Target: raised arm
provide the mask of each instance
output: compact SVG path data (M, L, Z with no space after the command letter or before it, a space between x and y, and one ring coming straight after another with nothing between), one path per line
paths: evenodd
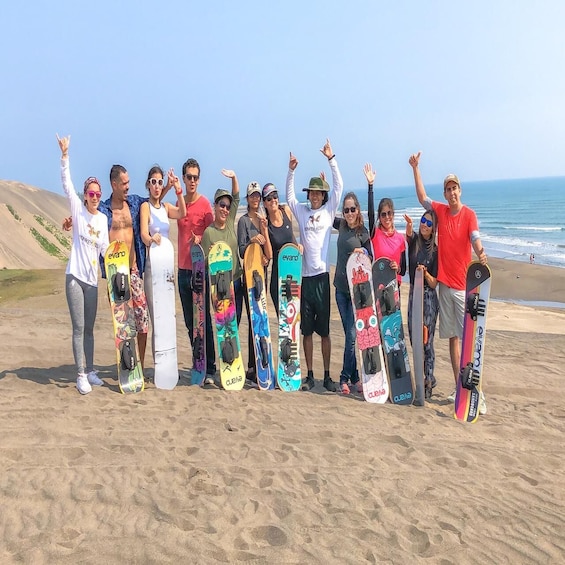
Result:
M295 170L298 164L298 161L294 155L290 151L289 164L289 168L287 176L286 185L286 197L287 203L291 210L296 217L297 212L298 202L296 198L294 184L294 176Z
M413 170L416 192L417 197L421 205L427 209L427 201L429 202L421 176L419 168L419 160L421 155L421 151L416 154L411 155L409 159L409 163Z
M329 208L334 215L337 211L343 190L343 182L336 159L331 146L329 139L326 139L326 143L320 151L325 155L328 160L332 174L332 180L333 188L329 195L328 202Z
M172 219L181 219L185 217L187 212L185 199L184 201L182 188L180 182L179 177L174 174L174 170L171 168L168 173L168 181L167 185L174 187L177 198L178 207L166 202L168 217Z
M374 197L373 190L373 186L376 174L369 162L364 165L363 171L368 184L368 211L369 233L372 237L375 226Z
M57 133L57 139L61 152L61 176L63 188L69 200L72 215L70 224L72 227L72 217L79 212L82 204L75 190L71 177L68 151L70 143L70 135L60 139Z
M226 177L231 179L232 189L232 195L233 199L228 218L234 223L236 218L240 200L239 195L239 185L238 180L236 174L233 170L222 169L221 172Z

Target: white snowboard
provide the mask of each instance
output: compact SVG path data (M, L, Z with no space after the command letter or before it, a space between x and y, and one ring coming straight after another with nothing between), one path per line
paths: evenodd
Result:
M179 379L177 356L176 331L175 292L174 247L168 238L162 236L160 245L153 243L149 249L151 265L153 304L153 327L155 347L155 373L154 380L156 388L172 390L177 384Z

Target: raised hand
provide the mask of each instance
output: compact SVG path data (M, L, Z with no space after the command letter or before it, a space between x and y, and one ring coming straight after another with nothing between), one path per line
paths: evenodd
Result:
M70 143L70 135L65 137L61 138L56 133L57 140L63 157L67 157L68 155L68 150Z
M334 154L331 147L330 141L327 137L325 145L323 147L320 151L326 156L326 158L330 159Z
M289 165L289 169L294 171L298 165L298 161L296 157L290 151Z
M372 166L369 162L364 165L363 171L366 178L368 184L373 185L376 177L376 174L374 170L373 172Z
M65 231L70 231L72 228L72 216L71 216L64 218L64 219L62 223L62 229Z
M182 192L182 188L181 186L179 177L174 174L174 169L173 171L172 167L168 173L168 184L174 187L176 193Z
M224 176L231 179L235 178L236 174L233 170L222 169L221 172Z
M419 164L419 160L421 155L421 152L416 153L418 154L412 154L409 159L409 163L412 168L417 168Z

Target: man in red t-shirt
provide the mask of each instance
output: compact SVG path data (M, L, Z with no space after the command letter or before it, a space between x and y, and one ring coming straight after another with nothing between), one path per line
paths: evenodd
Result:
M200 167L196 159L188 159L183 165L182 172L185 185L185 199L187 210L186 216L178 221L178 284L185 324L188 331L191 344L193 339L193 311L192 288L192 263L190 249L193 243L200 244L204 231L213 222L213 213L211 204L206 197L198 193L198 188L200 177ZM207 306L205 315L207 363L205 384L213 384L216 370L215 361L215 352L210 310ZM209 285L206 285L206 304L210 305L209 294Z
M451 362L455 381L457 383L460 361L460 340L462 339L465 304L466 274L467 267L471 260L471 246L482 264L487 264L487 256L481 243L475 211L462 204L460 183L457 175L449 174L444 180L444 197L448 204L433 201L427 196L419 169L420 152L410 157L409 162L413 170L417 197L421 205L427 210L433 209L437 216L438 250L438 286L440 319L439 338L448 338ZM484 395L481 395L479 412L484 415L487 410ZM455 392L447 398L454 402Z

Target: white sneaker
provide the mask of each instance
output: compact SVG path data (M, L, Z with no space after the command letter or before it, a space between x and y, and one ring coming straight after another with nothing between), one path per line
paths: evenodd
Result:
M204 384L209 385L215 385L215 380L213 375L207 374L204 381Z
M76 387L81 395L87 394L91 392L92 388L89 382L87 375L83 373L79 373L77 379L76 383Z
M89 372L87 376L89 384L93 386L101 386L105 383L97 376L97 371L93 370L94 371Z
M487 408L485 396L483 392L481 391L480 395L479 408L479 415L483 415L487 414Z
M453 403L455 402L457 390L454 390L447 398L448 401Z

